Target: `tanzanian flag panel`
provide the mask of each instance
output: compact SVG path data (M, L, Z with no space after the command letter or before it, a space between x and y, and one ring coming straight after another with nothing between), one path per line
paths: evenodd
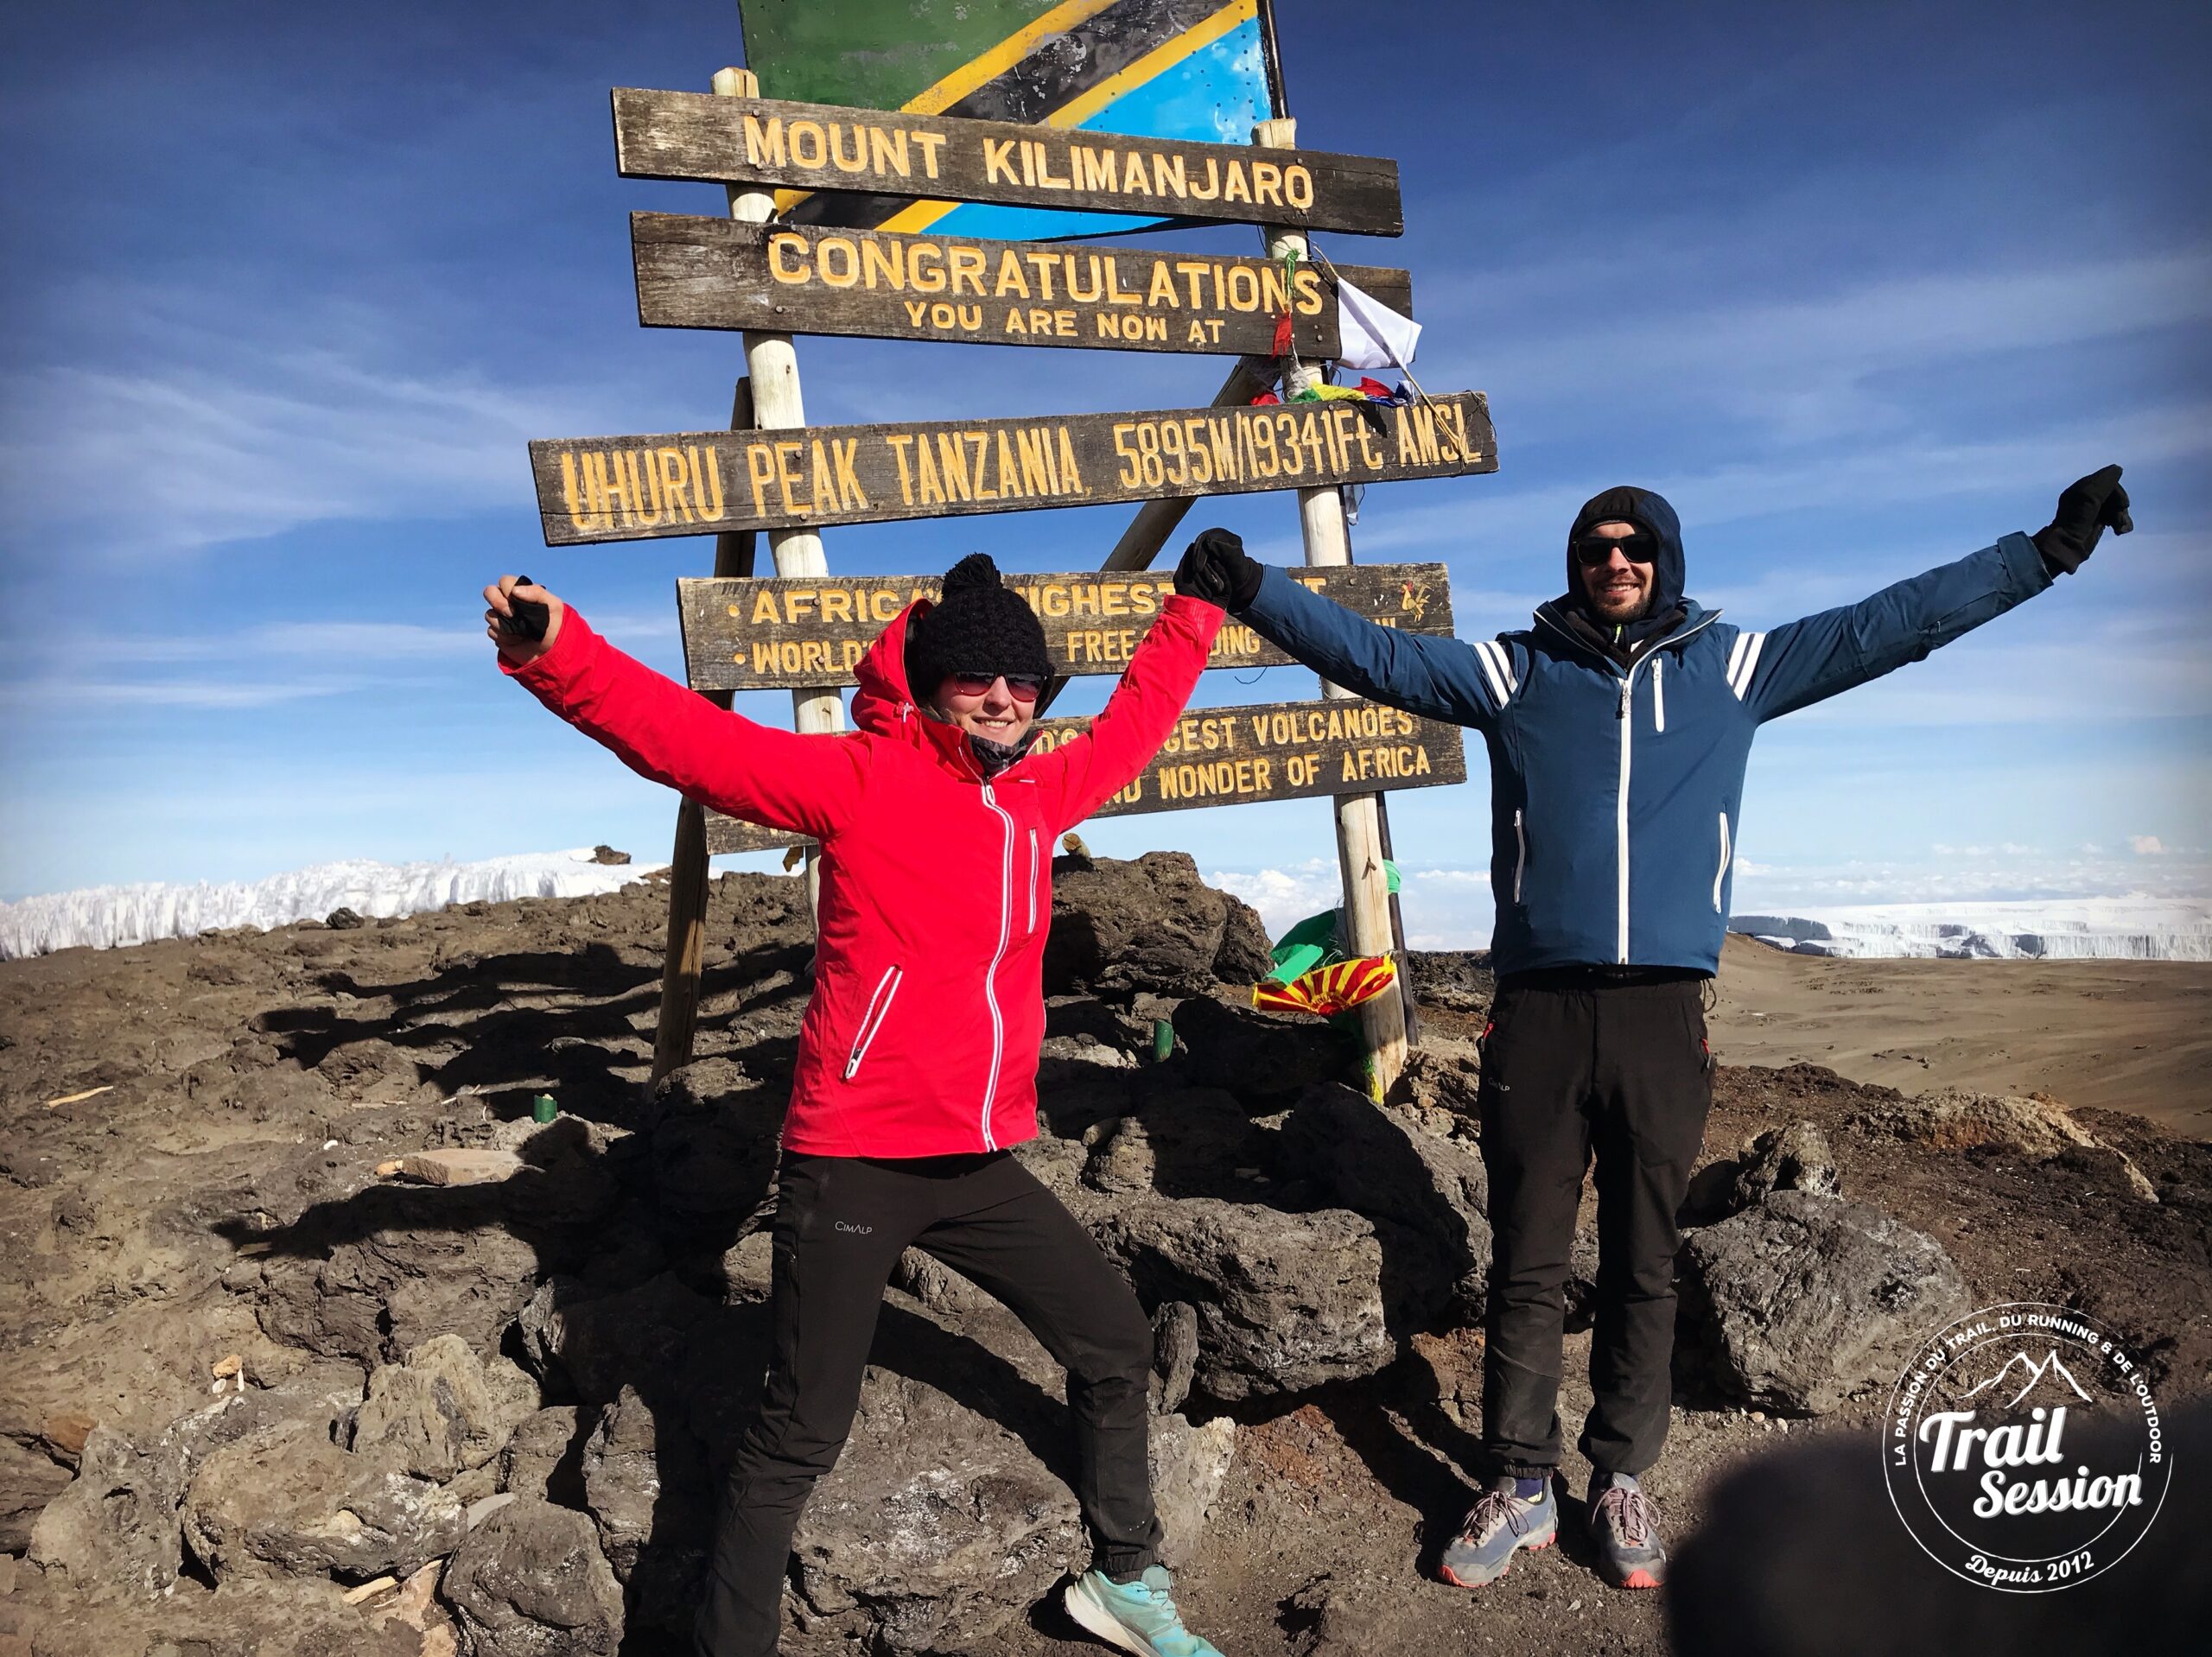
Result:
M747 57L766 98L1048 125L1076 130L1215 143L1249 143L1252 125L1270 115L1256 0L1065 0L1048 6L1035 0L745 0L741 7ZM1014 239L1056 239L1109 235L1173 221L1167 215L1102 214L788 190L778 193L779 209L795 222Z

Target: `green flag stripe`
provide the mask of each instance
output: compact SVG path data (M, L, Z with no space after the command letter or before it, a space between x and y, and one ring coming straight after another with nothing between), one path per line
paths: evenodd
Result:
M1002 74L976 89L942 111L950 116L1035 124L1152 51L1170 38L1222 10L1224 0L1118 0L1116 3L1046 41ZM899 198L851 193L817 193L796 204L785 217L791 222L846 227L876 227L909 204ZM782 97L764 80L764 92Z

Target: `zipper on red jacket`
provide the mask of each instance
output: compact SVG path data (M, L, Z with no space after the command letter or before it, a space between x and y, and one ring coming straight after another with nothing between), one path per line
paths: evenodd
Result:
M889 968L877 986L861 1020L842 1076L849 1082L855 1076L874 1038L887 1019L892 1002L903 979L903 970L895 964Z
M1039 870L1039 839L1037 830L1032 827L1027 832L1028 854L1027 907L1027 931L1034 932L1037 923L1037 884Z
M1007 951L1011 934L1015 826L1010 815L998 804L992 784L985 782L981 790L983 804L1001 821L1003 829L1001 933L984 981L984 995L992 1025L992 1055L981 1108L980 1127L984 1149L994 1152L998 1148L991 1133L991 1113L1002 1062L1005 1035L1004 1022L995 994L995 975Z

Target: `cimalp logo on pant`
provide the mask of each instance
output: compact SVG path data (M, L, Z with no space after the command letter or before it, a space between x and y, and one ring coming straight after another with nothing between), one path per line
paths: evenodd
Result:
M2117 1564L2142 1536L2160 1509L2171 1474L2157 1404L2139 1361L2110 1331L2081 1311L2041 1303L2012 1303L1975 1311L1943 1329L1921 1347L1892 1394L1883 1449L1886 1483L1897 1514L1922 1549L1954 1574L2008 1592L2048 1591L2072 1585Z
M842 1221L835 1221L835 1230L840 1233L865 1235L873 1234L873 1226L857 1224Z

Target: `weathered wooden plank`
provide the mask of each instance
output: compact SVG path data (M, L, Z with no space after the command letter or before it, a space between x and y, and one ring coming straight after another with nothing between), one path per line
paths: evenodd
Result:
M1289 156L1257 155L1247 145L1185 142L1030 124L619 87L612 94L618 164L623 176L764 184L810 190L861 191L897 198L1119 213L1166 213L1190 219L1260 223L1394 236L1403 229L1397 164L1388 159L1301 150Z
M1093 815L1106 816L1456 784L1467 778L1461 729L1361 700L1332 700L1191 710L1140 777ZM709 813L707 828L709 851L716 854L802 843L802 837ZM1040 721L1040 743L1056 746L1088 728L1087 717Z
M1405 408L1378 404L1379 431L1349 402L810 428L782 431L720 431L535 441L529 447L548 545L939 517L1460 475L1496 471L1493 432L1484 394L1468 391Z
M634 213L631 221L640 322L645 326L761 330L793 333L1215 354L1271 354L1276 318L1288 305L1296 350L1304 358L1335 357L1339 340L1335 295L1317 269L1300 263L1287 283L1282 266L1261 257L1111 247L1053 245ZM1411 313L1411 276L1403 270L1338 265L1341 276L1401 313Z
M914 599L937 596L938 579L849 576L744 580L678 578L679 613L690 684L702 692L853 684L856 663L884 626ZM1007 581L1038 613L1056 670L1067 676L1119 674L1173 586L1167 572L1091 572L1011 575ZM1363 617L1408 632L1447 637L1452 631L1447 569L1440 563L1340 567L1290 571L1294 579ZM1285 664L1294 659L1254 631L1231 621L1217 635L1208 666L1240 669Z

